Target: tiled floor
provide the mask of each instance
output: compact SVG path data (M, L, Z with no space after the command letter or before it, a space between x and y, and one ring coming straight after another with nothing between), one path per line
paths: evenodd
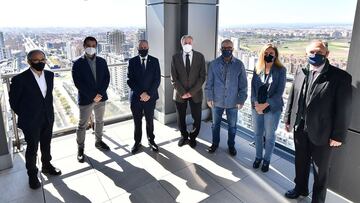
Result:
M188 146L178 147L179 133L173 125L167 126L155 122L156 141L160 147L159 154L148 150L146 136L143 140L143 147L140 153L132 156L130 152L133 142L133 121L126 121L105 127L105 136L104 140L111 147L111 151L107 152L98 151L94 146L94 135L89 131L86 138L86 150L87 158L85 163L78 163L76 159L76 143L74 134L53 139L52 146L53 164L61 169L63 173L61 177L47 177L41 174L42 188L37 190L29 190L27 176L24 164L24 156L22 152L14 155L14 167L0 172L0 202L24 202L28 203L51 202L72 202L76 203L87 202L152 202L156 203L177 202L212 202L216 203L235 202L311 202L310 197L290 201L283 196L286 190L293 187L294 169L293 164L277 155L273 155L270 172L264 174L258 170L253 170L251 166L254 158L255 149L249 145L249 141L240 136L236 136L236 148L238 152L237 157L230 157L227 153L226 139L228 133L223 128L221 132L222 136L220 147L216 153L208 154L205 149L210 145L211 137L211 125L203 122L196 149L192 149ZM328 191L327 202L341 202L340 198Z

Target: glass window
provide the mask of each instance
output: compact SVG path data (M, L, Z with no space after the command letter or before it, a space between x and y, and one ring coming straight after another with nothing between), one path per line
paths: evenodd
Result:
M283 97L286 104L294 73L296 69L306 66L305 48L312 39L321 39L327 42L330 52L329 59L331 64L340 68L346 69L356 5L357 0L333 1L328 1L324 0L314 1L309 0L299 1L275 0L270 2L263 0L244 1L232 0L221 0L219 4L219 12L218 55L220 55L220 44L222 40L226 38L231 39L234 43L234 56L242 60L248 72L249 96L250 97L250 92L252 73L256 64L259 50L265 43L272 42L279 48L280 55L280 59L287 69L287 74L288 80ZM249 97L244 108L239 113L238 124L241 129L252 130L251 109ZM294 149L293 140L293 135L284 131L284 125L282 117L277 132L277 142L291 149Z

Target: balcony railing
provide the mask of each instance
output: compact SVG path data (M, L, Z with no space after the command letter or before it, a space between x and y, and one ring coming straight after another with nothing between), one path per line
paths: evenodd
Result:
M56 69L50 70L55 73L53 94L54 100L54 114L55 118L53 135L55 136L67 133L74 132L78 123L79 111L77 103L77 90L73 82L71 74L71 68L65 68L63 69ZM119 63L117 64L110 64L108 65L110 73L110 84L107 92L109 96L106 106L104 120L105 123L111 123L118 122L131 118L131 113L129 105L129 89L126 83L127 79L127 63ZM16 128L16 116L9 106L8 102L4 102L7 108L2 108L7 110L5 118L8 122L9 126L8 130L9 135L13 136L13 142L17 149L21 150L21 143L23 139L23 135L20 129ZM5 96L5 100L8 101L8 93L12 77L13 77L19 73L12 73L10 74L5 74L1 76L2 81L0 87L1 93Z

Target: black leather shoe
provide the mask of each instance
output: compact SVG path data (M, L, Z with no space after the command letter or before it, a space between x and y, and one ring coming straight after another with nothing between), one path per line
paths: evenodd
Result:
M285 197L289 198L290 199L295 199L299 197L300 195L303 196L308 196L309 194L308 192L304 193L299 193L297 190L293 189L291 190L290 190L285 193Z
M84 149L80 148L78 150L77 158L78 162L83 163L84 163L85 160Z
M259 168L260 164L262 160L257 158L256 158L253 164L253 168L255 169Z
M37 189L41 187L41 184L37 176L38 175L32 175L30 176L29 177L29 187L32 189Z
M110 150L109 146L102 141L99 141L95 143L95 147L98 149L102 151L109 151Z
M269 162L264 160L261 168L261 171L264 172L264 173L269 171L269 165L270 163Z
M47 166L43 166L42 169L42 173L47 174L53 175L56 176L61 175L61 173L62 173L60 169L56 168L52 165L51 164Z
M189 144L191 148L195 148L197 144L196 139L195 138L191 138L189 142Z
M136 154L139 150L141 146L141 144L137 143L135 143L131 150L132 155L133 154Z
M154 151L157 152L159 151L159 149L155 142L153 141L149 141L149 143L148 143L150 148Z
M236 149L234 148L236 147L229 147L228 152L229 150L229 154L232 156L235 156L237 153Z
M178 145L179 147L183 147L181 146L188 144L189 142L188 138L183 137L179 140Z
M219 145L216 145L212 144L208 149L208 153L213 153L217 150L218 146Z

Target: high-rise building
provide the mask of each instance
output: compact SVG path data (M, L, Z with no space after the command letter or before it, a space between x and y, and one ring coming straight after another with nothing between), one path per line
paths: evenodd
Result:
M0 48L5 48L5 44L4 39L3 32L0 32Z
M122 50L122 46L125 42L125 36L124 32L117 30L115 30L115 31L107 33L107 43L111 45L112 50L111 51L117 54L121 54Z
M137 41L142 40L146 40L146 30L144 29L138 29L136 36L137 36Z

